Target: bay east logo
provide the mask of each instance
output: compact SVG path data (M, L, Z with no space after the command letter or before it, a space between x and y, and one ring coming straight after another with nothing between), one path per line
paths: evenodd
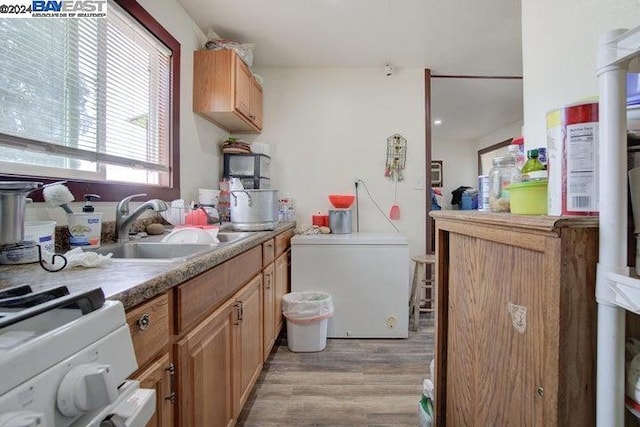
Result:
M33 17L62 17L69 18L92 17L106 17L107 13L107 0L31 0L31 13Z

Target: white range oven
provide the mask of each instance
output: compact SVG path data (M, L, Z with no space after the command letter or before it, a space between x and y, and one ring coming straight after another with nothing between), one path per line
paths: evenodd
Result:
M106 301L100 288L76 293L71 292L63 285L34 293L29 285L0 289L0 427L99 427L144 427L155 411L155 390L140 389L138 382L126 379L138 368L123 305L117 301Z

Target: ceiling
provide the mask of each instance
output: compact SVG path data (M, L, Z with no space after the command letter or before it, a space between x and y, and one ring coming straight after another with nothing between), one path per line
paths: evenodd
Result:
M521 27L521 2L512 0L488 0L483 2L475 0L270 0L178 0L206 35L211 28L222 37L245 43L255 43L253 67L284 67L381 68L390 63L394 68L430 68L433 75L522 76ZM468 81L442 79L433 84L432 117L442 117L443 123L433 135L444 138L478 139L494 130L522 119L522 96L521 81L498 80L487 85L488 80Z

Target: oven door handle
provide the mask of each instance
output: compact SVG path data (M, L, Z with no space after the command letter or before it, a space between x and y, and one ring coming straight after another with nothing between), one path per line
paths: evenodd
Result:
M153 389L143 389L139 388L139 382L135 380L128 380L119 388L120 394L116 401L96 414L89 416L83 417L75 422L79 425L85 425L89 427L145 427L156 411L156 391Z

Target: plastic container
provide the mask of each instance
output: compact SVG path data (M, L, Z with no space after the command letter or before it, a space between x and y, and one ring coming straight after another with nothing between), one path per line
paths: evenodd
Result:
M349 209L353 203L355 199L355 195L345 195L333 194L328 196L329 200L333 207L337 209Z
M31 222L25 222L24 227L25 227L24 240L27 241L35 241L41 248L44 251L55 253L55 231L56 221L33 221ZM37 258L33 261L37 261Z
M509 188L511 213L515 214L536 215L547 215L547 196L548 180L535 180L511 184Z
M326 349L326 343L328 320L329 317L333 316L334 310L330 294L318 291L318 292L308 291L310 292L293 292L283 296L282 305L283 314L287 320L287 341L289 350L293 352L318 352Z
M96 248L100 246L101 242L101 231L102 213L96 212L84 213L69 214L68 217L69 224L68 226L70 235L69 240L70 245L72 248L79 247L87 247Z
M488 175L482 175L478 177L478 188L479 192L478 193L479 197L478 202L478 211L490 211L489 196L490 192L489 177Z
M327 331L328 320L326 318L316 322L307 324L297 324L287 321L287 341L289 350L293 352L318 352L324 350L326 347Z

